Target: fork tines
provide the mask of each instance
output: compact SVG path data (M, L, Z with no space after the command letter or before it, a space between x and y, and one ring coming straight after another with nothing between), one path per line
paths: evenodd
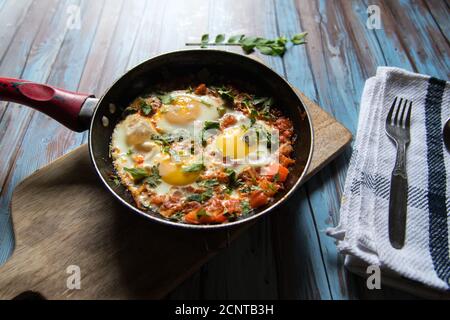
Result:
M411 112L412 106L412 102L406 99L395 97L395 98L386 119L386 125L390 125L404 128L409 130L410 124ZM392 117L395 111L394 119ZM406 117L404 116L406 112Z

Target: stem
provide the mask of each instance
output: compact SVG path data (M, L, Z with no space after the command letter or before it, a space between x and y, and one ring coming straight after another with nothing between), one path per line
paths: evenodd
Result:
M186 46L241 46L241 44L237 43L185 43Z

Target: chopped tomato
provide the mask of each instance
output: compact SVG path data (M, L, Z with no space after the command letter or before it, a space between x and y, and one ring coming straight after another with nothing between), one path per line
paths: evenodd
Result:
M201 85L197 86L194 92L195 94L200 95L205 95L207 90L207 88L205 84L199 84Z
M137 164L142 164L144 161L144 157L141 155L135 155L133 158L134 162Z
M282 165L281 164L273 163L267 167L265 172L269 177L274 178L278 173L278 181L282 182L286 181L287 177L289 173L289 169Z
M199 222L197 216L198 209L194 209L196 210L191 211L187 214L184 217L184 218L187 223L194 224L198 224Z
M221 123L221 128L223 129L228 127L237 123L237 120L235 116L228 114L226 114Z
M277 192L279 188L278 184L269 181L265 178L262 178L258 183L259 187L263 190L266 195L270 197L274 196Z
M221 214L219 215L215 217L214 216L213 222L218 223L222 223L228 220L228 218L223 214Z
M258 190L253 192L252 193L250 196L250 206L253 208L257 208L262 206L268 203L268 198L264 193L263 191Z

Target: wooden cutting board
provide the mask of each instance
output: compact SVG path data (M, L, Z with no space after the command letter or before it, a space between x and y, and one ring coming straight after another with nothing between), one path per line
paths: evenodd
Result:
M17 246L12 256L0 269L0 299L11 299L26 291L38 292L48 299L107 299L162 298L248 227L250 223L228 231L201 232L171 228L150 221L126 211L104 188L98 181L89 159L88 148L84 145L41 169L20 183L14 192L11 207ZM307 175L308 179L339 154L351 140L351 133L328 114L310 100L303 96L312 116L315 135L313 160ZM80 290L68 289L67 281L73 284L77 273L71 269L72 264L79 267L81 279Z

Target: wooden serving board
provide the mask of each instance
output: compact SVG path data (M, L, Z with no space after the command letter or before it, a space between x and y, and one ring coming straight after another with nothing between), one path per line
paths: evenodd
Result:
M16 239L16 247L12 256L0 269L0 299L11 299L26 291L38 292L48 299L107 299L162 298L248 227L251 223L226 231L202 232L172 228L152 222L129 212L108 193L98 180L88 156L88 147L84 145L36 172L18 185L13 196L11 207ZM312 116L315 135L313 160L308 173L309 178L334 158L352 139L351 133L313 102L303 96ZM67 280L74 273L68 273L68 268L71 264L80 267L81 286L79 290L68 289ZM284 214L274 212L270 214Z

